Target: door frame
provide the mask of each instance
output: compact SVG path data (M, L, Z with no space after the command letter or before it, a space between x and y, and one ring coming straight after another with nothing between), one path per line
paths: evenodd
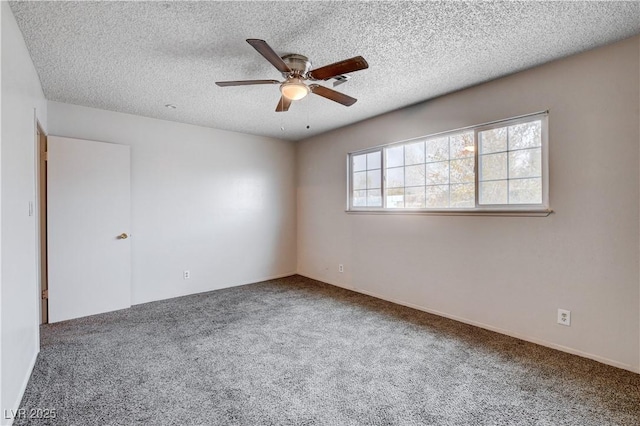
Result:
M47 139L47 135L39 121L36 118L35 158L36 166L35 186L36 184L36 207L35 211L36 217L36 240L37 256L36 265L38 286L37 297L39 309L39 324L44 324L48 323L48 266L47 243Z

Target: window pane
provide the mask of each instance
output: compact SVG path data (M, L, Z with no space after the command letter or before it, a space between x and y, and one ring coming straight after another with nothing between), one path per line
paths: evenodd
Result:
M508 202L507 181L505 180L500 181L480 182L479 189L479 204L507 204Z
M449 159L449 137L445 137L426 141L426 161L429 162L443 161Z
M404 187L404 167L399 167L397 168L386 169L386 187L390 188Z
M352 203L354 207L361 207L366 206L367 202L366 197L366 191L354 191L353 194Z
M542 204L542 185L541 178L533 178L531 179L518 179L509 181L509 204Z
M429 208L445 208L449 206L449 185L438 185L436 186L428 186L426 189L426 206Z
M506 179L507 177L507 153L500 153L498 154L484 155L479 158L480 164L479 176L481 181L491 180Z
M411 166L407 166L405 169L405 186L409 187L412 186L425 186L425 167L424 163L419 165Z
M388 208L404 208L404 188L396 188L392 189L386 189L386 202Z
M366 205L370 207L381 207L382 205L382 198L381 191L380 189L376 189L374 190L370 190L366 191L367 195L366 196Z
M484 154L488 153L506 151L507 149L507 128L503 128L505 127L479 132L478 136L479 152L480 154Z
M405 208L425 208L425 187L423 186L421 187L411 187L405 189Z
M461 183L474 182L475 178L474 169L474 157L467 158L458 160L454 160L450 162L450 183Z
M362 189L366 189L367 179L367 172L362 171L364 172L357 172L353 174L353 189L356 190Z
M450 155L452 159L459 158L474 157L474 136L473 132L469 132L450 137Z
M427 184L445 184L449 182L449 162L445 161L446 162L432 163L428 163L426 166L426 180Z
M404 146L399 146L385 149L386 155L386 167L395 167L404 165Z
M471 208L475 207L475 185L472 183L466 183L464 184L452 184L450 188L450 207L455 208Z
M509 152L509 178L541 177L542 172L541 167L541 148L535 148L533 149L527 149L511 152Z
M367 189L374 189L381 188L381 170L379 169L377 170L371 170L367 171Z
M366 168L366 155L362 154L364 155L356 155L352 156L353 168L352 170L355 172L365 170Z
M509 139L509 150L513 150L525 148L538 147L542 145L541 130L541 121L535 121L516 125L508 127Z
M367 168L368 170L375 169L380 169L381 167L381 152L380 151L367 154Z
M405 145L405 165L409 165L423 163L425 162L425 146L424 142L420 142L416 143Z

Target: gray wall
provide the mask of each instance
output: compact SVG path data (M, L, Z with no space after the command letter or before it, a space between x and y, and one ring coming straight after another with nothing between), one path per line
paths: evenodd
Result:
M635 37L610 46L591 51L379 117L301 142L298 147L298 270L300 274L429 311L595 359L633 371L640 371L639 288L639 37ZM548 217L472 217L345 214L347 153L354 150L549 109L550 177L550 204L555 213ZM556 325L557 308L572 310L572 327ZM338 273L339 263L345 264L345 273Z

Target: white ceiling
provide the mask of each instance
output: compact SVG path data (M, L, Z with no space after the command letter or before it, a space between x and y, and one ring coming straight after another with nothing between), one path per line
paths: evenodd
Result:
M640 33L640 2L305 2L162 2L11 2L11 7L25 38L47 98L51 100L234 131L297 140L569 55ZM369 69L353 73L351 80L335 89L359 99L352 107L346 107L315 95L293 103L288 113L274 112L280 95L277 85L217 87L214 81L252 79L281 79L280 73L245 41L249 38L265 39L278 54L297 53L310 57L315 68L360 54L369 62ZM164 107L168 103L177 105L177 110Z

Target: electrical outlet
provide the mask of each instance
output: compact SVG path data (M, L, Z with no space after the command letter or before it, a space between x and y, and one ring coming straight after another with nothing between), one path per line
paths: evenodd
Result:
M569 326L571 325L571 311L563 309L558 309L557 318L557 322L562 325Z
M343 264L339 264L338 267L338 272L343 273L344 271L344 266Z
M184 270L183 273L183 279L188 280L186 279L190 279L190 271L188 270Z

